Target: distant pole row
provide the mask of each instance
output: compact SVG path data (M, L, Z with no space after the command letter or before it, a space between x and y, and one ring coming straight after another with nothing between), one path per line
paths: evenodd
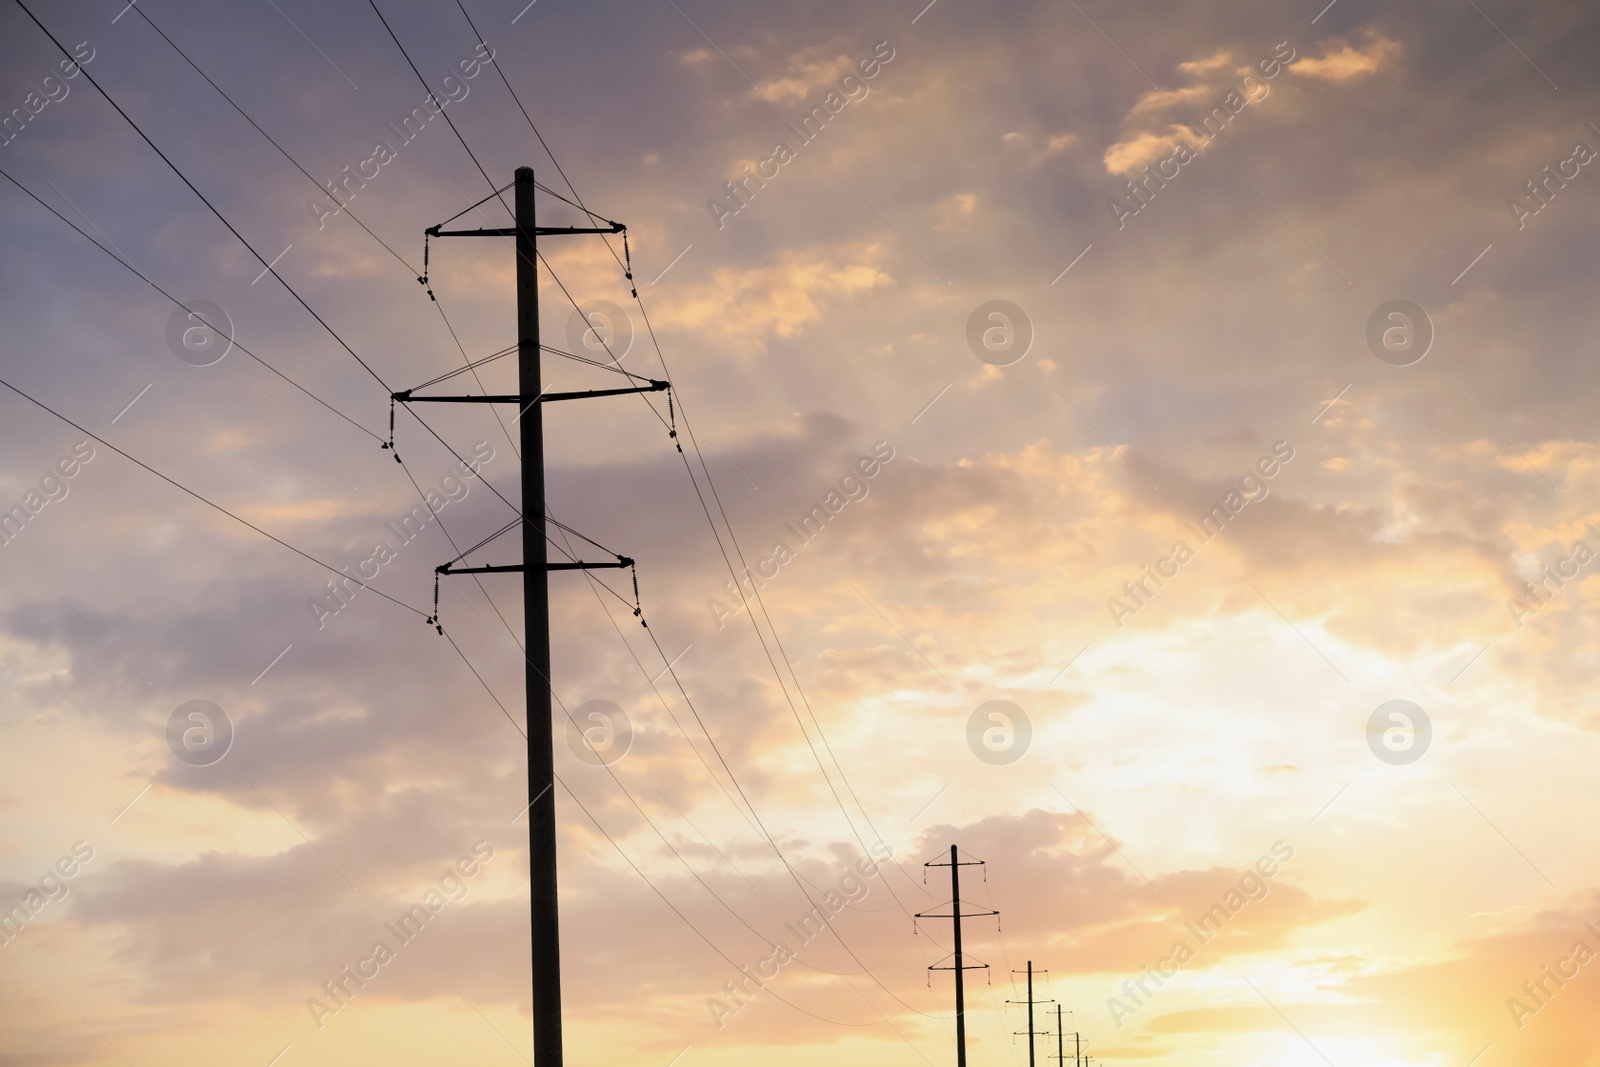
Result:
M966 1041L964 971L988 969L988 964L980 961L968 962L971 958L963 949L962 920L977 917L998 916L999 912L991 909L979 909L970 904L963 905L960 895L959 868L965 866L984 866L982 860L960 860L956 845L951 845L948 861L931 861L924 864L925 868L949 867L952 897L949 911L919 913L914 917L951 919L953 934L953 953L928 967L929 971L948 970L954 973L955 996L956 1058L957 1067L966 1067ZM1027 1005L1027 1030L1015 1032L1028 1037L1028 1067L1036 1067L1036 1037L1049 1035L1050 1031L1035 1030L1034 1005L1057 1002L1034 997L1033 976L1049 972L1035 969L1033 961L1028 960L1025 969L1012 972L1026 974L1026 999L1006 1002ZM1065 1029L1062 1006L1056 1003L1057 1064L1065 1067ZM1091 1060L1083 1056L1081 1034L1075 1030L1072 1034L1074 1041L1074 1067L1085 1067Z

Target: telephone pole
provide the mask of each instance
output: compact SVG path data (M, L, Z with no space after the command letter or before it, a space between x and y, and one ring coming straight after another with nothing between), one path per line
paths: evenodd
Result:
M1028 1029L1024 1032L1015 1032L1019 1034L1026 1033L1029 1038L1029 1067L1035 1067L1035 1037L1049 1033L1034 1031L1034 1003L1048 1003L1052 1001L1036 1001L1033 995L1033 979L1034 971L1031 959L1027 964L1026 970L1027 978L1027 1001L1008 1000L1007 1003L1026 1003L1028 1011ZM1017 970L1011 973L1024 973Z
M952 913L918 913L914 918L950 918L953 922L953 965L945 966L939 964L931 965L928 970L950 970L954 971L957 1060L957 1067L966 1067L964 1000L964 970L988 969L987 963L965 964L962 944L962 918L998 915L998 910L971 910L963 912L959 889L959 866L982 866L984 861L959 861L956 846L951 844L948 863L927 861L923 867L949 867L951 871L952 897Z
M532 168L520 167L514 173L514 226L471 230L442 230L442 224L426 228L429 237L513 237L516 259L518 390L517 395L417 396L409 389L392 395L396 402L513 403L520 410L522 564L487 566L456 566L461 557L436 568L436 575L519 571L523 576L529 824L532 1003L535 1067L563 1067L563 1050L560 975L556 812L553 794L547 804L538 803L554 786L554 768L548 572L633 567L633 559L618 555L615 562L548 562L542 405L554 401L665 390L669 383L646 379L648 386L547 394L542 386L537 240L538 236L623 233L626 227L612 221L607 227L538 227L535 223L535 182Z

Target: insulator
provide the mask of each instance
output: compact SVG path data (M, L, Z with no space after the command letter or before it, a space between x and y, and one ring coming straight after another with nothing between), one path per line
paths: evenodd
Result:
M629 280L633 297L637 299L638 295L636 286L631 268L631 254L626 230L624 229L623 233L624 239L625 261L625 277Z

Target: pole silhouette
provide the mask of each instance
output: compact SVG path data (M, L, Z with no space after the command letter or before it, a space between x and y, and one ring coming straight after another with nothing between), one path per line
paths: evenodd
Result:
M1037 1001L1033 995L1033 976L1035 972L1031 959L1026 964L1027 986L1027 997L1025 1001L1007 1001L1007 1003L1026 1003L1028 1015L1028 1027L1026 1031L1015 1033L1029 1036L1029 1067L1035 1067L1035 1037L1049 1033L1036 1031L1034 1027L1034 1004L1039 1003L1050 1003L1051 1001ZM1023 973L1014 971L1011 973Z
M982 866L984 861L959 861L956 845L951 844L948 862L927 862L924 867L949 867L951 872L952 908L951 913L918 913L914 918L951 918L953 925L953 966L931 965L928 970L950 970L954 971L957 1061L957 1067L966 1067L965 1028L964 970L988 969L987 963L967 964L962 944L962 918L997 915L995 910L970 910L963 913L960 895L959 866Z
M535 800L528 813L530 848L530 909L532 949L532 996L535 1067L562 1067L563 1053L560 976L556 814L554 801L553 726L550 674L549 605L545 510L543 404L531 402L520 420L523 586L526 652L527 752L530 799L551 790L550 803L541 805ZM524 166L515 172L517 316L518 320L518 390L521 397L539 397L542 385L533 169Z
M1060 1004L1057 1004L1057 1027L1058 1049L1057 1059L1058 1067L1064 1067L1064 1024L1062 1020L1063 1010ZM1082 1067L1081 1046L1081 1036L1076 1030L1074 1034L1075 1044L1075 1054L1074 1059L1075 1067Z
M514 226L445 231L442 224L426 228L428 237L513 237L516 259L518 391L515 395L417 395L410 389L391 394L395 402L514 403L518 406L521 462L521 565L458 566L462 556L436 568L436 575L521 572L523 578L529 827L532 1010L535 1067L563 1067L563 1043L558 894L557 816L553 794L554 761L549 602L549 571L632 568L634 560L618 554L615 562L548 562L542 406L548 402L668 389L671 383L646 379L648 386L551 394L543 391L539 316L537 236L624 233L626 228L614 221L603 227L537 227L534 171L522 166L514 171ZM437 627L437 579L433 622Z

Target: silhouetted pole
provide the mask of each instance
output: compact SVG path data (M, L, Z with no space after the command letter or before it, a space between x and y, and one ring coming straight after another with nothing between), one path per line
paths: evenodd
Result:
M1033 973L1031 959L1027 964L1027 1002L1029 1041L1029 1067L1035 1067L1035 1044L1033 1040L1034 1034L1034 1009L1032 977Z
M526 655L527 752L529 785L530 897L532 945L532 1003L535 1067L563 1067L563 1051L560 976L556 814L553 791L548 805L536 802L554 783L553 738L542 403L527 403L520 420L523 584ZM515 171L515 185L519 395L524 398L539 397L542 386L533 170L523 166Z
M1062 1017L1064 1011L1058 1003L1057 1008L1057 1020L1058 1054L1056 1058L1059 1067L1065 1067L1064 1046L1064 1023ZM1076 1030L1074 1034L1075 1042L1075 1054L1074 1059L1075 1067L1082 1067L1081 1046L1081 1036Z
M955 980L955 999L957 1058L958 1067L966 1067L965 1040L963 961L959 885L959 868L956 845L952 844L950 851L952 880Z
M667 390L670 382L636 378L649 384L635 387L552 393L543 392L538 297L537 236L625 233L623 224L590 215L592 221L606 221L606 226L537 227L535 221L535 179L531 167L519 167L514 174L514 226L445 231L447 223L426 227L428 237L513 237L516 256L518 387L517 395L417 395L409 389L391 394L393 402L512 403L518 405L520 422L522 563L515 565L465 565L465 553L435 569L436 575L523 572L526 683L532 997L535 1067L564 1067L560 974L556 810L553 794L549 803L540 803L554 785L549 593L549 570L631 569L635 561L619 554L614 562L574 560L552 564L548 561L542 406L547 402ZM437 617L438 581L435 577L435 615L428 619L444 634Z
M1024 1032L1029 1039L1029 1067L1035 1067L1036 1054L1035 1045L1035 1038L1044 1034L1035 1030L1034 1007L1035 1003L1049 1003L1050 1001L1036 1001L1033 994L1033 981L1034 969L1031 959L1027 964L1026 970L1027 980L1027 998L1025 1002L1009 1001L1007 1003L1026 1003L1028 1014L1028 1027Z
M963 915L959 891L959 867L965 865L982 866L982 861L959 861L956 845L951 845L948 863L927 862L924 867L951 867L952 909L950 914L930 913L918 913L915 918L950 918L953 923L953 966L930 965L929 970L953 970L955 977L955 996L957 1067L966 1067L964 1004L964 969L986 969L988 965L983 963L970 966L966 964L962 944L961 920L965 917L998 915L997 911L970 911Z

